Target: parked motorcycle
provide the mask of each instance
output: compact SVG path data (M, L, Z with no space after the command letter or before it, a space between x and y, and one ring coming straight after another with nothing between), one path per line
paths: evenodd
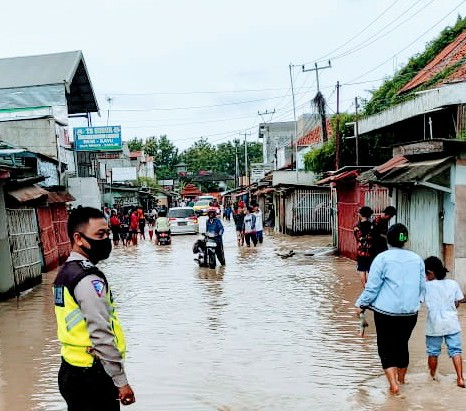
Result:
M171 234L168 232L160 232L156 234L156 240L157 244L162 245L167 245L171 244Z
M215 239L215 235L209 233L203 234L203 238L197 240L193 246L193 253L198 255L194 260L197 261L200 267L209 267L213 269L216 267L216 255L215 251L217 246Z

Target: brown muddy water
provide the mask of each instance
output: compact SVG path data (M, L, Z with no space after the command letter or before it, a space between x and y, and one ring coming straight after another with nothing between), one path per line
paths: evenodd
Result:
M353 311L353 304L361 289L352 261L332 256L305 256L307 250L319 251L330 244L330 237L292 237L276 235L266 236L264 244L255 248L237 248L232 224L226 226L225 243L227 266L213 270L196 267L191 249L195 236L175 236L171 246L157 246L145 240L135 247L117 247L108 261L101 265L112 286L128 341L127 372L138 401L127 410L166 411L353 410L457 410L464 409L466 391L456 387L452 367L445 353L440 357L440 382L430 381L426 368L423 331L424 317L422 312L411 343L411 361L407 384L398 398L389 396L377 355L373 322L369 314L369 325L365 339L357 336L358 323ZM66 406L58 393L56 377L60 359L50 287L54 275L48 274L42 285L16 299L0 303L0 411L65 410ZM292 249L297 253L292 258L282 259L277 253L285 253ZM462 325L466 325L466 307L462 304L460 311Z

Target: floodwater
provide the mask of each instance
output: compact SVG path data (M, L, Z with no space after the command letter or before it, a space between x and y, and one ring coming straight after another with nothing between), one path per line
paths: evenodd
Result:
M233 225L226 225L225 244L227 266L213 270L196 267L191 249L195 236L175 236L171 246L157 246L147 241L129 248L117 247L108 261L101 265L113 289L128 341L127 372L137 398L136 404L122 408L130 410L196 411L325 410L463 410L466 391L456 387L452 367L445 353L441 357L439 383L428 379L423 333L424 316L422 312L411 343L411 362L407 383L399 397L390 397L377 356L373 322L369 314L369 327L364 338L358 337L358 324L352 306L361 289L352 261L328 255L305 255L312 251L317 253L330 245L330 237L291 237L276 235L266 236L264 244L254 248L238 248L235 243ZM65 410L66 406L58 393L56 375L60 362L50 285L54 275L48 274L43 284L19 298L0 303L0 410L16 411L43 410ZM466 327L466 314L464 305L459 308L462 325ZM292 249L297 253L285 259L279 257Z

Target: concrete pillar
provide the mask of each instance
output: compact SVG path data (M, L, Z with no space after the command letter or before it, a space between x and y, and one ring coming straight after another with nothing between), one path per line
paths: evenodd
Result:
M15 295L15 288L13 270L12 262L11 258L9 241L7 223L7 219L4 195L3 184L0 183L0 263L0 299L11 297Z

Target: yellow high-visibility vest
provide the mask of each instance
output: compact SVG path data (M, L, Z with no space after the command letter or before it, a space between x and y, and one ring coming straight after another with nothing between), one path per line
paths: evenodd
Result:
M104 274L94 266L86 267L84 263L80 261L72 261L66 263L61 269L54 283L53 288L55 307L55 313L57 321L57 330L58 338L61 344L61 354L65 361L72 365L80 367L91 367L94 361L93 348L86 322L80 309L73 295L74 288L79 281L87 275L94 274L102 278L107 288L106 296L109 307L110 323L116 347L124 358L126 351L126 345L123 330L116 311L111 292Z

